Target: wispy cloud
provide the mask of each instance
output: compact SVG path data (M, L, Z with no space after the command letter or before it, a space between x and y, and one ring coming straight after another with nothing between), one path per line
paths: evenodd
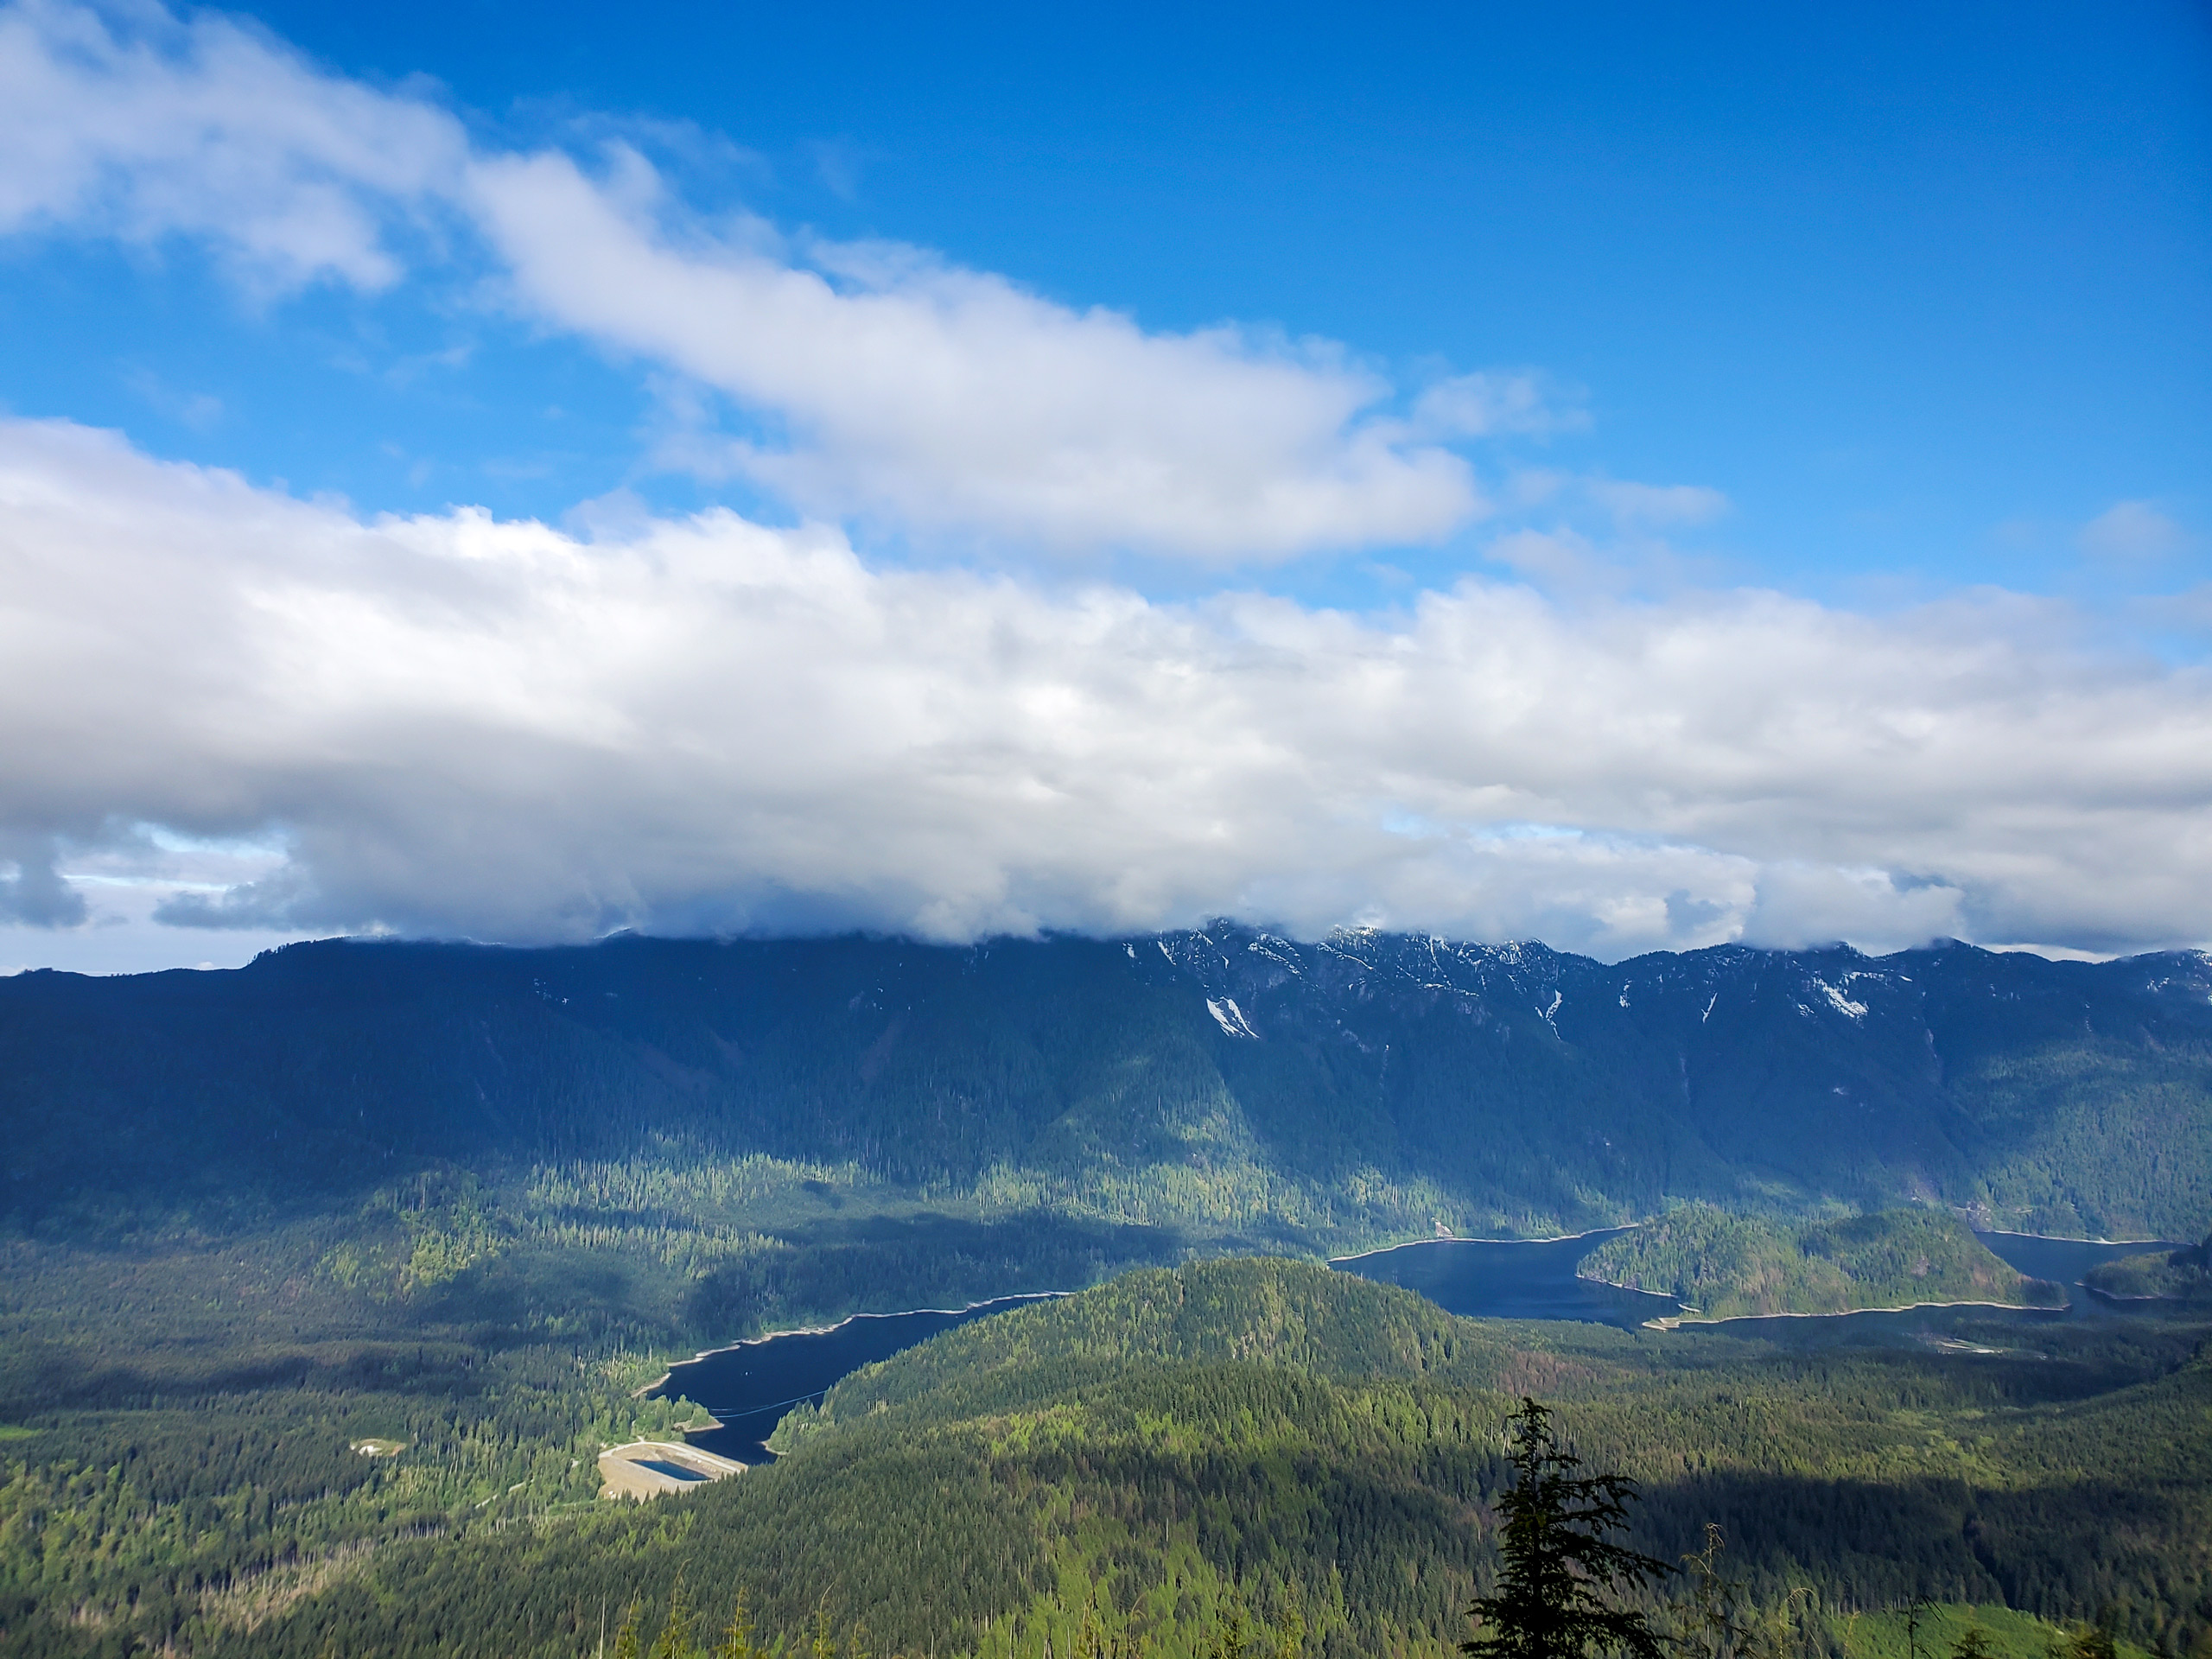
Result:
M151 410L198 434L212 432L220 423L225 409L221 399L210 393L180 391L149 370L134 370L125 376L125 383Z
M1591 420L1576 391L1560 390L1535 371L1484 372L1451 377L1429 385L1414 400L1409 429L1431 438L1480 437L1507 435L1542 436L1590 429Z
M1400 423L1366 416L1389 388L1325 346L1294 346L1225 328L1182 335L1154 334L1109 310L1074 311L1027 294L1005 279L942 264L910 249L825 250L836 269L809 269L724 244L685 245L636 207L636 160L625 188L591 178L564 154L481 161L471 172L473 194L522 305L567 327L660 361L781 420L787 442L725 444L728 464L815 512L860 512L911 532L971 532L1046 548L1122 547L1224 560L1439 538L1476 515L1482 505L1466 461L1440 448L1408 442Z
M1223 562L1438 540L1484 510L1470 466L1439 440L1560 423L1525 378L1461 379L1430 388L1412 423L1392 414L1395 388L1336 346L1233 327L1163 334L1108 309L1077 310L910 248L792 245L756 220L694 219L636 149L609 140L589 171L563 151L508 152L473 143L461 120L423 95L380 90L322 72L251 27L207 13L180 22L152 5L111 11L22 0L0 12L0 230L100 234L149 244L181 235L209 242L264 292L322 278L375 289L399 280L410 257L448 258L456 237L493 260L515 306L531 318L667 366L717 391L778 436L694 443L693 459L747 475L808 512L859 516L914 537L987 538L1004 549L1120 549Z
M1624 531L1684 529L1710 523L1726 515L1730 505L1725 494L1711 487L1686 485L1659 486L1624 480L1592 480L1585 486L1591 497Z
M171 905L172 920L536 938L586 937L621 924L661 930L865 925L957 938L1007 928L1148 928L1226 910L1311 930L1356 917L1484 937L1533 934L1608 954L1733 938L1781 944L1842 934L1878 946L1945 932L2113 950L2212 936L2212 680L2084 647L2061 606L1979 599L1878 619L1761 593L1568 607L1520 586L1468 582L1377 621L1250 594L1171 607L1109 585L1068 592L1002 576L871 569L833 530L770 530L728 514L610 521L594 542L475 512L365 522L209 471L155 461L82 427L0 426L0 821L12 826L16 912L67 922L47 874L144 825L282 851L282 861Z
M255 29L210 13L181 22L151 4L106 12L44 0L17 0L0 17L0 230L86 229L143 244L186 234L222 247L254 286L275 289L326 276L373 289L392 283L402 272L386 235L392 217L456 184L468 149L460 122L429 105L321 73Z
M2148 500L2121 500L2102 512L2083 527L2076 539L2082 550L2097 558L2112 561L2153 561L2183 550L2190 544L2190 538L2181 525Z

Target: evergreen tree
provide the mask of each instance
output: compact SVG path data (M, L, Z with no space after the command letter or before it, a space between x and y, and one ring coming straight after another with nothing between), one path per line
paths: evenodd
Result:
M614 1659L639 1659L641 1643L639 1630L644 1611L643 1599L633 1599L628 1607L622 1624L617 1635L613 1652Z
M738 1590L734 1610L721 1642L715 1650L714 1659L758 1659L758 1651L753 1645L751 1617L747 1591L741 1584Z
M1497 1593L1478 1599L1468 1611L1483 1633L1460 1645L1470 1659L1586 1659L1587 1655L1625 1649L1635 1659L1662 1659L1661 1640L1644 1612L1618 1605L1622 1596L1669 1573L1665 1563L1610 1541L1606 1535L1627 1525L1627 1505L1638 1496L1634 1481L1618 1475L1579 1476L1580 1460L1560 1444L1551 1427L1548 1409L1526 1396L1508 1425L1515 1484L1499 1500L1501 1563Z
M1247 1645L1246 1618L1241 1597L1232 1594L1228 1602L1225 1613L1217 1618L1216 1631L1211 1651L1211 1659L1244 1659Z
M679 1572L672 1591L668 1615L650 1652L649 1659L692 1659L694 1652L690 1637L694 1616L682 1575Z
M1694 1659L1735 1659L1738 1656L1758 1653L1767 1645L1758 1627L1746 1613L1751 1601L1744 1582L1725 1576L1720 1563L1726 1540L1719 1525L1706 1523L1704 1548L1681 1556L1682 1567L1691 1580L1688 1592L1675 1603L1672 1610L1678 1630L1676 1644Z

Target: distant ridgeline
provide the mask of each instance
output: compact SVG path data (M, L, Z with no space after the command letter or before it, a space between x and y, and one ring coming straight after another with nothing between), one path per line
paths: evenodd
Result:
M46 1229L161 1205L213 1215L220 1205L353 1202L426 1169L531 1183L544 1226L617 1212L644 1229L686 1203L654 1169L780 1180L817 1194L891 1194L969 1217L1030 1214L1304 1250L1432 1233L1533 1235L1634 1220L1682 1198L1775 1214L1882 1207L1916 1195L2008 1228L2071 1235L2194 1236L2212 1209L2212 960L2182 952L2090 965L1949 945L1886 957L1723 948L1606 964L1533 945L1475 946L1364 931L1305 944L1230 927L1119 942L1062 938L944 949L888 939L685 942L620 937L581 949L338 942L289 946L238 970L98 979L42 971L0 981L0 1215ZM467 1216L409 1236L397 1275L437 1276L474 1249Z
M1608 1239L1579 1265L1581 1275L1621 1287L1670 1295L1707 1319L1780 1314L1819 1314L1941 1302L2063 1306L2067 1299L2062 1287L2025 1277L1989 1251L1955 1217L1946 1211L1897 1210L1801 1226L1732 1215L1711 1205L1693 1203L1629 1234Z

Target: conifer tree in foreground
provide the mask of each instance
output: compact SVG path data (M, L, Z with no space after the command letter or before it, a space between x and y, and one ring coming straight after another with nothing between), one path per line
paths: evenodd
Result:
M1460 1647L1472 1659L1586 1659L1593 1653L1626 1652L1633 1659L1662 1659L1661 1640L1644 1613L1620 1605L1623 1596L1669 1572L1665 1563L1611 1541L1607 1535L1627 1525L1627 1504L1637 1497L1636 1484L1624 1476L1579 1476L1580 1459L1560 1445L1551 1428L1548 1408L1527 1397L1508 1422L1514 1485L1499 1498L1501 1565L1495 1594L1477 1599L1469 1610L1479 1633Z

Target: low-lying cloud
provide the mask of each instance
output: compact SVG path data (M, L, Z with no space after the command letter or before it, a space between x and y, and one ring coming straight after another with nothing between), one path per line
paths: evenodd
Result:
M1607 955L1721 941L1905 943L1942 933L2112 950L2212 938L2212 690L2204 672L2099 655L2071 640L2063 608L1999 597L1875 618L1755 591L1569 608L1523 587L1470 580L1385 619L1332 613L1253 594L1167 606L1113 586L1072 588L958 572L870 569L835 529L771 530L721 511L591 541L475 512L368 521L134 452L118 437L64 423L0 423L0 803L19 917L73 919L50 872L126 856L148 831L271 849L255 880L173 897L172 922L541 939L588 938L620 925L676 932L861 925L953 939L1002 931L1150 929L1227 911L1305 931L1362 920L1474 937L1534 936Z
M438 273L526 320L632 358L734 421L685 433L690 465L752 480L810 522L772 529L722 511L577 535L475 512L370 519L139 454L118 437L63 423L0 423L0 927L88 938L115 916L253 935L373 929L523 941L588 938L622 925L682 932L864 926L949 938L1053 927L1121 932L1230 912L1308 933L1360 920L1480 938L1535 937L1605 955L1719 942L1907 944L1940 934L2105 950L2212 939L2212 680L2099 645L2066 606L1993 594L1876 617L1751 590L1632 601L1573 524L1497 535L1491 559L1554 589L1470 578L1385 616L1349 615L1248 592L1164 605L1121 586L870 564L848 535L970 550L1016 572L1044 555L1122 550L1226 565L1442 539L1491 511L1461 445L1576 429L1587 416L1533 372L1459 376L1402 388L1341 346L1236 326L1165 334L903 247L797 242L758 221L701 222L635 150L499 148L423 90L350 81L222 15L17 1L0 6L0 234L193 240L265 299L318 282L373 291ZM1725 516L1719 493L1518 468L1498 482L1510 504L1573 503L1671 570L1662 534ZM2152 503L2121 502L2082 534L2099 558L2155 562L2188 543Z

